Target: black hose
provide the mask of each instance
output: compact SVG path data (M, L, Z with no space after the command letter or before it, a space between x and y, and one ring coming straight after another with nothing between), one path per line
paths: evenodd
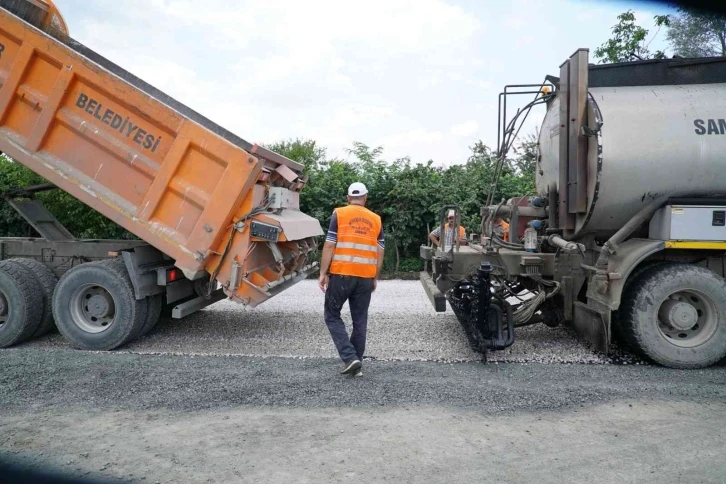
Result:
M483 220L482 225L482 233L486 235L491 238L492 232L489 228L489 225L491 221L496 215L500 207L504 204L505 200L503 198L492 213L491 210L487 215L487 217Z
M504 130L504 138L501 145L497 146L498 154L498 162L496 167L494 180L487 198L486 206L491 205L501 173L501 168L508 153L528 116L532 108L537 105L546 103L550 96L545 96L541 97L537 94L534 100L529 103L519 110ZM525 117L516 132L514 130L517 121L523 113ZM543 83L543 87L547 83Z
M496 242L497 244L506 248L508 248L516 250L522 250L524 249L524 245L522 244L505 241L495 234L492 234L492 240Z

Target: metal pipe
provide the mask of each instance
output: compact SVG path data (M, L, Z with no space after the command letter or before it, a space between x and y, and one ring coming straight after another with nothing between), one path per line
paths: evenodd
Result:
M512 213L510 218L509 233L509 242L518 243L517 235L518 235L519 215L520 211L519 210L520 207L517 204L512 207Z
M519 206L516 210L519 216L537 218L547 218L547 212L544 208L528 206ZM500 217L506 217L511 218L514 213L513 207L509 205L504 205L499 208L493 216L493 218Z
M593 281L598 292L603 293L607 290L608 284L608 278L607 271L610 256L617 250L618 246L640 226L652 217L652 216L659 208L665 204L665 200L653 200L638 212L602 246L599 257L596 262L595 267L597 272L593 278Z
M233 261L231 269L230 282L229 286L231 291L233 291L237 289L239 281L239 271L242 266L235 261Z
M489 323L489 316L490 302L492 297L491 290L490 279L493 269L492 265L487 261L483 261L477 271L478 279L478 297L477 322L480 330L483 334L485 330L484 338L491 338L492 329Z
M495 294L495 296L500 302L504 309L506 313L506 317L508 329L508 333L506 341L499 341L503 344L497 349L503 349L510 346L514 343L515 337L515 327L513 311L512 306L505 298L498 294Z
M563 250L568 251L577 252L581 251L581 245L576 243L567 241L560 236L555 234L553 234L547 239L550 244Z
M504 138L501 142L501 146L497 146L497 163L493 182L490 189L486 205L491 205L505 159L507 154L511 148L529 113L534 106L545 103L548 98L546 96L540 99L536 98L522 109L517 111L517 113L508 125L506 123L506 87L504 100L505 110L503 114L504 118L501 129ZM525 116L515 134L514 131L518 118L526 112ZM518 93L510 93L513 94L520 94Z
M497 163L495 171L494 181L487 197L486 205L488 206L492 204L498 182L500 171L507 154L528 116L533 106L540 104L548 100L550 95L543 95L542 90L547 84L547 79L541 84L534 84L512 85L505 86L504 91L499 94L498 103L497 151ZM518 111L510 123L511 129L507 123L507 95L535 94L534 100ZM528 91L510 92L509 88L522 88L525 87L538 87L539 91ZM526 114L519 127L514 134L517 120L526 109ZM542 100L537 98L542 94Z

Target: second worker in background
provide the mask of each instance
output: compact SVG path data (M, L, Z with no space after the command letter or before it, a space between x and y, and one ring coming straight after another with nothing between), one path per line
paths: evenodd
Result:
M444 240L447 248L451 248L456 243L455 234L457 234L461 245L467 245L466 234L464 227L460 225L456 229L454 228L455 220L455 213L452 209L448 214L448 222L445 226L445 236ZM436 227L429 235L429 239L437 246L441 245L441 227Z
M376 288L383 261L385 245L381 217L365 207L368 192L364 184L355 182L348 189L348 205L334 210L323 250L320 271L319 286L325 293L324 318L340 357L344 364L341 373L362 376L362 364L366 341L368 310L372 293ZM346 299L349 303L353 327L352 333L349 338L345 324L341 317L341 311Z

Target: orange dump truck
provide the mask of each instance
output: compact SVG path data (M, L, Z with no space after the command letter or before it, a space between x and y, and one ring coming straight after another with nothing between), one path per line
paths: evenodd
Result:
M177 319L226 297L253 308L316 271L314 238L323 234L319 221L299 211L299 195L306 183L302 165L238 137L161 92L69 37L65 21L50 0L0 0L0 151L47 179L49 184L14 189L1 195L26 219L41 237L0 239L0 347L7 347L41 335L57 326L62 335L76 348L100 350L114 349L148 332L156 324L165 305ZM137 236L141 240L77 240L33 195L45 189L61 189Z

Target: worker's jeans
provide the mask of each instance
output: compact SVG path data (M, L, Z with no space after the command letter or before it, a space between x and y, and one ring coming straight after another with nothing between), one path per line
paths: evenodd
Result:
M324 318L341 359L346 363L356 359L362 361L365 349L368 311L373 287L373 279L330 274L328 285L325 295ZM348 301L353 325L352 333L349 338L344 322L341 317L341 311L346 300Z

